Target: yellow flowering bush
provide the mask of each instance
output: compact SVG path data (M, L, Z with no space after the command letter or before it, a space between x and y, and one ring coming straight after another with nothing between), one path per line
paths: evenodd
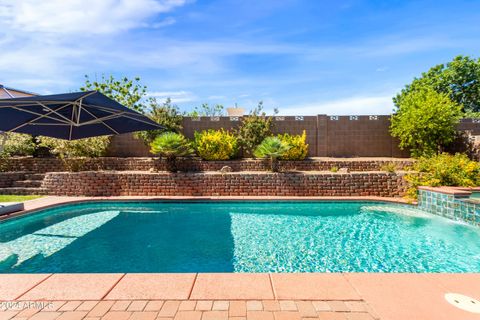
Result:
M211 129L200 132L195 132L195 148L198 155L205 160L227 160L236 156L238 149L238 144L237 137L224 129L216 130Z
M308 151L308 144L306 144L306 132L305 129L301 135L291 135L287 133L278 135L278 138L285 143L292 147L279 159L284 160L303 160L307 157Z
M407 193L408 197L417 198L417 186L454 186L471 187L480 185L480 163L469 159L466 154L458 154L452 155L445 153L430 157L421 157L411 168L415 171L406 175L406 179L409 183L410 187Z

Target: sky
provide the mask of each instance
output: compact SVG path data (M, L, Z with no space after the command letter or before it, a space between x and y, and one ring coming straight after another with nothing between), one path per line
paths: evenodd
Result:
M43 94L77 91L84 83L84 75L100 78L102 74L133 78L139 76L151 95L163 100L169 96L182 110L189 111L203 103L218 104L230 107L236 104L249 110L262 100L267 113L278 107L281 115L329 115L390 114L393 109L392 97L416 76L437 64L447 62L457 55L480 57L480 0L435 1L379 0L364 1L358 0L333 1L315 0L67 0L0 0L0 84Z

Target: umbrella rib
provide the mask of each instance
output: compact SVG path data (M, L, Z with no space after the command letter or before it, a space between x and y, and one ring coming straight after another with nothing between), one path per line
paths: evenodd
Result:
M74 103L72 106L71 120L69 132L69 140L73 139L72 138L72 135L74 122L75 110L76 110L75 105Z
M60 108L55 109L55 110L39 102L38 101L38 105L43 106L41 107L45 108L55 114L69 122L73 122L71 120L64 116L58 113L57 111L62 109L70 105L70 104L74 104L73 102L69 102L65 104L65 105Z
M99 120L102 124L112 131L116 134L119 134L119 132L118 132L110 126L108 125L104 122L100 120ZM100 119L97 117L86 109L85 107L84 110L84 111L91 115L93 117L97 119Z
M124 117L140 122L154 126L159 126L157 127L162 128L162 126L158 124L154 123L152 123L154 121L149 119L151 122L146 121L141 119L137 119L129 115L123 115Z
M7 131L7 132L11 132L19 129L30 124L31 124L36 121L47 116L52 113L55 113L52 111L44 115L42 115L25 123L24 123L21 125ZM58 111L66 107L68 105L66 105L59 108L55 110ZM51 118L58 121L60 120L58 119L57 119ZM52 117L47 117L50 118Z
M47 114L43 114L28 110L25 110L19 107L13 106L10 107L13 109L18 110L23 112L28 113L39 116L41 117L34 119L34 121L37 120L42 117L61 122L67 123L66 121L64 122L64 120L48 116Z
M108 120L117 118L124 115L122 114L124 113L120 113L116 114L111 114L111 115L98 118L97 118L93 120L87 121L80 124L80 126L92 124L105 121Z

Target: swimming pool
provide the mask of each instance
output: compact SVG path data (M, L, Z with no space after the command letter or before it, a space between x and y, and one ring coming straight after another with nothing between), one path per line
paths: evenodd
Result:
M190 202L94 202L57 207L0 223L0 273L89 272L480 272L480 229L429 214L409 206L372 202Z

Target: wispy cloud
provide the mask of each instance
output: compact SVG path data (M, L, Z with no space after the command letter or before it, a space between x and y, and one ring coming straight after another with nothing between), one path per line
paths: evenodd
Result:
M300 104L292 106L288 106L279 110L281 115L296 115L300 114L305 115L323 114L334 115L360 115L383 114L390 114L393 109L392 95L370 96L359 96L334 100L320 101L316 103Z
M145 26L146 20L162 13L168 12L177 7L185 4L187 0L67 0L24 0L20 1L0 0L0 17L7 26L11 29L29 32L39 32L69 34L76 33L101 34L119 32L138 27Z
M148 95L150 97L154 97L160 100L164 100L168 98L170 98L173 103L180 103L191 102L197 100L197 98L192 92L186 91L173 91L157 92L153 91L155 92L149 92Z

